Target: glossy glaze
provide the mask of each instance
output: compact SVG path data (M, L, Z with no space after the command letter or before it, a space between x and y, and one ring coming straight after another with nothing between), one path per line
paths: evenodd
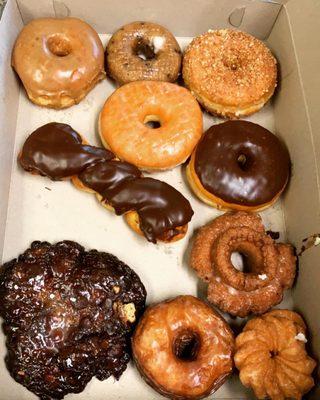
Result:
M59 105L62 97L69 97L78 101L93 84L104 76L104 52L102 44L96 32L87 24L79 19L71 18L62 19L54 18L34 19L23 28L16 41L12 57L12 63L32 100L41 97L45 100Z
M226 322L207 305L193 296L180 296L174 299L149 307L139 322L133 337L133 356L142 375L151 386L160 393L172 399L199 399L209 395L218 389L232 371L233 335ZM185 350L187 341L189 348L189 356L183 349L181 352L181 345ZM193 340L193 346L189 345Z
M110 160L115 157L111 152L105 149L83 144L81 136L68 125L54 122L44 125L36 130L26 139L19 157L19 162L24 169L30 172L35 172L48 177L53 180L57 180L78 174L92 164L102 160Z
M129 338L134 325L121 310L124 305L131 304L135 319L140 315L144 307L146 295L145 288L133 270L112 255L94 250L87 252L76 242L64 241L53 245L46 242L35 242L18 258L2 266L0 274L0 314L4 321L4 330L7 336L7 352L6 363L13 378L43 399L61 399L69 392L81 392L94 375L102 381L112 375L118 380L126 367L130 358Z
M117 214L122 214L133 210L138 213L140 228L149 241L155 242L170 230L187 224L191 219L193 212L189 202L183 195L170 185L155 179L141 177L141 172L133 165L113 159L114 155L109 150L82 144L82 137L68 125L56 123L50 123L38 129L28 137L19 156L19 162L25 170L47 176L54 180L76 175L85 186L100 194L104 200L114 208Z
M255 206L270 202L284 187L289 179L290 169L290 158L287 149L277 137L264 128L254 123L243 121L229 121L221 124L212 126L204 135L197 147L195 155L195 171L201 183L207 191L229 203Z

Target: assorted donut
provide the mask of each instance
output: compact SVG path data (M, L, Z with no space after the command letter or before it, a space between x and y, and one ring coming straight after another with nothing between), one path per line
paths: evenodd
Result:
M282 301L284 292L293 286L297 271L297 257L293 245L277 242L266 229L258 212L273 205L284 191L290 179L291 161L287 147L279 138L262 126L246 121L228 121L213 125L204 133L202 108L211 114L230 119L237 119L259 111L273 95L277 84L277 61L268 48L259 40L244 32L229 29L211 30L193 39L183 54L175 37L165 28L153 22L133 22L123 26L112 35L104 49L98 34L86 22L73 18L58 19L46 18L32 21L23 28L15 43L12 54L12 65L21 80L29 99L37 105L59 109L79 103L98 82L107 76L120 85L106 100L99 114L99 135L103 146L93 146L69 125L53 121L38 128L27 137L18 155L18 164L27 172L55 180L70 180L76 188L94 194L102 206L118 215L123 215L131 228L150 242L172 243L185 237L194 212L188 199L167 183L141 173L141 169L150 172L175 168L188 160L186 174L190 189L203 202L225 212L198 230L191 245L190 268L207 286L207 303L191 295L181 295L149 306L144 313L146 291L137 274L113 255L93 250L87 252L77 242L65 241L54 244L38 241L17 258L3 265L0 271L0 315L3 319L8 351L6 365L12 377L41 398L63 398L65 394L81 392L93 376L102 381L112 375L118 380L126 368L131 353L136 366L146 383L162 395L172 399L198 400L213 394L232 373L235 363L242 385L252 389L258 399L284 400L288 398L300 400L315 384L312 374L317 362L306 352L306 324L300 315L290 310L270 310ZM213 307L233 317L245 318L242 332L236 337L226 320Z
M191 187L196 195L207 204L222 210L260 211L274 204L284 190L289 180L291 163L288 151L284 144L271 132L259 125L246 121L230 121L214 125L205 132L193 153L187 168L187 176Z
M159 240L170 242L178 240L184 237L187 231L188 223L192 219L193 211L189 202L183 195L174 188L166 183L153 178L143 177L140 171L134 165L117 160L114 154L109 150L88 145L81 136L68 125L57 123L49 123L37 129L26 140L18 157L20 165L28 172L48 177L53 180L58 180L70 178L77 188L96 194L102 205L119 215L124 214L128 223L136 232L145 236L147 240L155 243Z
M190 264L202 280L208 283L208 300L221 310L235 316L244 317L251 313L260 314L266 312L272 307L281 302L284 290L292 286L296 272L296 258L293 247L287 244L277 243L266 233L260 215L243 212L231 212L218 217L197 232L191 252ZM244 259L243 271L238 270L233 264L231 258L233 253L239 253Z

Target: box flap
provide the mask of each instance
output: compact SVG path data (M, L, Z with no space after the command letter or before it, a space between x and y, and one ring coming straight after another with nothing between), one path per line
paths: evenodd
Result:
M246 31L260 38L267 37L275 21L281 6L278 1L244 0L192 0L194 1L184 0L177 2L170 0L147 0L136 0L133 8L131 0L95 0L94 7L88 7L88 0L65 0L61 1L55 0L18 0L19 7L25 24L32 19L42 17L61 17L72 16L81 18L90 23L100 33L113 32L125 23L137 20L143 20L157 22L164 25L177 36L195 36L209 29L226 28L235 27Z

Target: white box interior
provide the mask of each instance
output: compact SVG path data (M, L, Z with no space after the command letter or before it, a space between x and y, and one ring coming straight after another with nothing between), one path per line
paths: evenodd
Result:
M131 231L122 218L114 215L99 205L93 196L77 190L68 182L53 182L48 179L30 175L17 166L16 157L27 135L43 124L54 121L70 124L92 144L99 145L97 130L97 117L105 100L116 87L109 79L98 84L80 104L65 110L58 111L37 107L28 100L22 87L18 85L10 64L11 47L23 23L35 17L70 15L80 17L90 23L100 32L112 32L125 23L135 20L151 20L165 25L175 33L182 48L196 35L210 28L229 27L231 22L240 28L266 40L280 62L281 70L281 84L274 100L259 112L247 119L263 126L282 137L287 144L293 163L293 174L290 186L281 202L261 213L267 229L281 232L281 237L300 247L302 238L316 232L319 219L319 195L311 127L307 123L308 115L297 57L292 39L292 31L287 9L280 10L279 4L257 1L223 0L163 1L160 6L156 1L114 1L97 1L88 10L84 1L46 1L26 0L18 2L19 10L14 0L9 0L0 25L0 37L5 39L0 48L0 57L4 62L0 69L1 109L0 128L0 184L2 196L0 215L0 252L3 248L3 261L8 261L22 252L35 240L54 242L65 239L75 240L86 247L111 252L127 263L138 273L148 292L147 303L153 303L181 294L190 294L205 297L204 288L188 265L188 253L194 230L222 213L207 206L194 197L186 181L184 167L152 175L173 185L189 199L195 212L186 238L174 244L151 244ZM93 379L82 394L68 395L66 399L105 399L116 399L138 400L163 398L145 384L131 362L119 382L109 379L103 382ZM311 249L301 261L297 287L292 296L288 293L280 307L295 308L303 313L311 329L315 350L319 342L318 332L319 323L314 316L319 306L312 306L319 282L319 274L314 273L314 263L319 249ZM5 346L2 334L1 344L0 375L1 399L12 400L37 399L34 395L15 382L9 375L4 363ZM243 387L235 374L210 399L250 399L253 395ZM205 128L223 121L204 114ZM305 197L308 210L315 210L307 215L301 214L301 197ZM108 34L101 34L102 43L107 44ZM238 319L228 321L235 325L240 324Z

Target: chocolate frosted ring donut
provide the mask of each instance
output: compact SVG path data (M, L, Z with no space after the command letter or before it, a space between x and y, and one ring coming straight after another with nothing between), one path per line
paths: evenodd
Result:
M282 300L284 290L292 286L295 275L296 260L292 246L288 245L275 243L265 232L260 216L244 212L226 213L200 229L195 239L191 254L191 264L201 279L209 283L208 290L208 300L224 311L237 316L244 317L251 313L262 314ZM239 271L234 267L231 261L231 256L235 251L242 255L249 272Z
M268 207L275 203L285 188L290 176L290 158L287 148L276 136L262 126L246 121L229 121L221 124L214 125L205 132L193 153L187 168L187 176L191 187L195 193L201 200L214 207L225 210L259 211Z
M223 318L202 301L192 296L181 296L149 307L140 320L132 340L133 356L139 370L148 384L161 394L174 400L199 399L208 396L217 390L224 382L232 371L233 335L228 325Z
M177 80L180 71L181 63L181 51L179 45L173 35L166 29L160 25L148 22L134 22L120 28L111 38L106 49L106 69L111 77L121 85L129 82L143 80L153 80L173 82Z

